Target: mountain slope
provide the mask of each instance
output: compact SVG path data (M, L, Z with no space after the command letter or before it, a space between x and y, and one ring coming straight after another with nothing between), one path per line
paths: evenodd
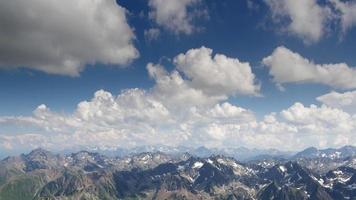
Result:
M326 200L331 199L351 199L356 196L356 171L353 164L354 160L353 154L342 153L336 157L321 159L324 155L318 150L310 149L299 154L294 158L287 160L283 159L276 161L272 159L242 163L230 157L221 156L196 157L188 154L178 155L169 155L159 152L147 152L121 157L109 157L96 153L85 151L63 155L57 155L42 149L37 149L27 154L23 154L19 156L6 158L0 162L0 200L55 199L71 199L75 200L84 199L197 199L273 199L277 200L292 199ZM319 173L311 163L323 164L327 165L331 162L337 162L340 158L344 161L326 173ZM329 156L336 153L329 151ZM347 152L353 148L346 147Z

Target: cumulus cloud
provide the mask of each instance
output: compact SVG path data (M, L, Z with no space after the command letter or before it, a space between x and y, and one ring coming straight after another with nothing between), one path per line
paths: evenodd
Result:
M25 67L53 74L76 76L83 70L86 64L93 64L98 63L124 65L137 58L139 54L132 43L135 36L127 21L125 14L125 9L117 4L115 0L76 0L78 1L66 0L59 1L51 0L12 0L10 1L0 1L0 45L0 68L12 68Z
M341 22L342 31L345 33L347 30L356 25L356 2L354 1L346 1L334 0L330 0L330 1L334 6L337 11L339 11L338 16L340 18Z
M214 120L223 119L229 119L231 123L232 122L238 122L245 121L247 122L255 120L255 118L252 112L246 109L239 107L238 107L227 102L225 102L221 104L217 104L206 113L205 114L205 115L210 117L214 119Z
M262 63L268 67L269 67L269 72L273 79L277 84L290 83L314 83L327 85L334 88L349 89L356 88L356 68L350 67L345 63L331 64L317 64L286 48L282 46L275 49L273 53L269 56L263 59Z
M214 50L204 47L197 49L191 49L184 54L180 54L174 59L174 63L177 65L177 69L186 75L191 81L191 85L195 88L199 88L205 93L211 95L228 95L228 96L237 94L250 95L255 95L259 92L260 86L255 83L255 76L252 72L250 64L246 62L241 62L236 58L230 58L222 54L212 55L213 51Z
M167 72L163 66L150 63L146 66L150 76L156 81L156 85L152 88L152 92L160 101L177 108L189 106L200 106L213 105L220 101L225 100L232 95L257 95L260 89L260 85L256 83L255 76L252 71L249 63L240 62L237 58L230 58L222 54L212 55L212 49L203 47L196 49L191 49L186 52L175 57L173 62L177 68L171 72Z
M322 102L322 103L335 108L342 109L350 113L356 113L356 91L352 91L341 93L334 91L331 92L326 94L318 97L317 98L318 101Z
M204 10L199 10L195 8L201 3L201 0L168 0L170 1L164 0L149 0L149 5L150 9L149 15L151 19L155 21L158 25L163 27L168 30L176 34L182 33L185 34L190 34L197 30L197 28L194 24L195 19L205 15L208 13Z
M262 120L258 121L252 111L224 102L207 108L187 107L183 116L178 112L173 112L161 102L157 101L145 91L137 89L131 89L116 96L104 91L97 91L93 99L79 103L77 109L72 114L65 116L58 113L53 113L41 106L41 114L27 117L26 123L31 123L43 129L44 133L26 133L14 135L4 134L0 135L0 148L7 149L20 145L25 148L32 148L40 146L52 149L65 148L72 148L80 146L113 147L130 147L138 145L156 144L177 145L204 145L212 147L235 146L242 146L271 148L277 145L281 148L292 150L313 146L322 147L337 146L356 143L354 135L356 128L356 117L336 108L332 108L325 105L319 107L314 105L307 107L300 103L296 103L290 107L280 112L267 115ZM0 123L23 123L23 117L12 117L11 120L2 118ZM70 133L66 133L68 127L74 130Z
M318 41L328 33L331 31L330 26L337 25L334 27L340 28L343 35L350 29L356 25L356 4L354 1L328 0L326 2L322 3L316 0L300 0L296 1L292 0L264 0L271 12L273 22L282 28L278 29L282 32L286 32L296 36L303 40L307 44L314 43Z
M1 117L2 123L15 125L19 124L36 126L42 129L41 138L49 138L45 144L52 147L61 146L60 143L64 142L64 145L72 146L81 145L107 145L111 146L122 145L134 145L142 143L143 141L152 142L156 140L156 132L155 127L161 123L165 124L169 124L171 119L169 111L159 102L151 98L144 90L136 89L128 89L116 96L108 92L101 90L97 91L92 99L88 101L83 101L78 104L76 109L73 113L66 115L53 112L44 105L40 105L33 113L33 115L28 117ZM164 141L164 135L162 135L162 141ZM54 138L61 138L55 141ZM4 138L12 138L8 136Z
M149 90L133 89L124 90L117 96L102 90L97 91L91 100L80 102L74 112L70 114L65 114L52 112L46 105L41 105L34 111L32 116L4 116L0 118L0 123L36 127L42 130L41 140L51 134L51 140L47 144L54 147L59 145L53 138L61 136L57 141L64 142L69 146L82 145L97 145L95 138L100 139L99 135L110 139L100 141L100 144L133 146L143 144L163 143L168 144L182 142L186 140L197 132L203 139L209 124L223 124L227 122L240 124L245 123L254 118L250 111L227 103L219 104L231 95L238 94L252 94L260 88L254 84L254 76L248 63L240 63L237 59L229 58L223 55L217 55L218 59L211 57L212 50L203 47L178 55L175 63L177 68L169 72L162 65L150 63L147 66L149 76L155 81L155 85ZM207 77L220 76L220 79L210 84L220 91L211 92L207 90L207 81L197 74L188 74L188 66L182 66L202 57L188 56L194 51L205 51L205 68L203 72ZM196 73L200 70L196 64L189 67ZM228 72L236 75L235 80L229 80ZM6 136L6 146L9 146L11 136ZM254 89L247 92L241 85ZM196 80L204 84L194 85ZM180 138L180 140L171 140L171 138ZM160 140L156 141L158 136ZM213 136L211 131L210 136Z
M311 105L310 107L306 107L300 103L296 103L285 111L284 109L281 113L282 117L289 123L296 125L301 132L306 131L310 133L324 133L322 134L331 133L351 133L355 128L355 119L349 114L339 109L329 107L325 105L318 107L315 105Z
M307 43L316 42L320 40L326 32L325 27L328 19L332 17L332 14L329 8L319 5L316 0L297 0L299 1L291 0L264 0L271 10L272 16L273 21L282 26L286 25L287 26L286 30L281 31L286 31L302 39Z
M356 143L356 139L353 134L356 130L356 115L351 115L342 110L322 105L319 107L315 105L305 106L301 103L297 102L290 107L278 113L279 114L273 113L265 116L265 118L257 124L255 129L254 129L256 137L256 143L263 145L268 144L266 145L274 144L280 146L288 147L289 146L296 149L301 149L310 146L315 146L320 148L324 148L334 146L339 146L348 144L353 145ZM266 138L266 142L257 141L262 137Z
M148 71L150 76L155 80L156 84L152 89L152 95L156 98L163 102L170 107L180 109L185 107L196 106L202 106L211 105L221 100L226 99L226 96L210 96L204 93L202 90L191 87L189 81L184 79L179 72L175 70L170 73L165 70L163 66L150 63L147 66Z
M34 112L32 116L22 117L1 117L0 123L8 125L10 124L28 126L37 126L40 130L37 134L29 133L14 135L4 134L0 135L0 144L2 143L3 148L9 148L18 145L29 148L37 147L39 145L50 149L67 148L72 148L76 146L112 146L130 147L138 145L153 144L165 144L172 145L198 143L200 137L208 141L221 136L221 132L211 132L210 124L214 123L216 127L226 124L234 123L234 127L247 122L254 118L251 112L245 109L237 107L228 103L218 104L212 108L203 109L190 106L185 108L180 112L171 112L172 108L166 107L163 102L156 100L151 94L139 89L129 89L114 97L111 93L101 90L97 91L91 100L80 102L74 112L68 115L53 112L44 105L40 105ZM32 138L27 145L25 142L29 137ZM218 139L222 141L225 137Z
M180 145L218 147L231 147L242 146L272 148L276 146L290 150L300 149L310 146L322 147L355 144L356 116L337 108L326 105L318 106L305 106L300 103L296 103L290 107L277 113L270 113L259 120L251 110L237 106L227 101L229 96L236 94L247 94L254 93L254 89L249 92L240 92L240 84L246 84L246 76L253 78L252 74L246 74L241 80L238 73L250 72L248 63L242 63L235 59L221 55L211 56L211 50L203 47L199 49L193 49L177 56L173 62L176 68L169 72L162 65L149 63L147 67L148 73L155 83L153 87L146 90L133 88L121 91L118 95L102 90L97 91L91 100L79 102L75 110L71 113L61 113L53 111L45 105L41 105L29 116L0 116L0 127L7 126L12 126L36 127L36 129L17 130L16 134L2 129L0 135L0 149L8 150L20 146L27 149L41 146L50 149L69 149L77 147L131 147L139 145L149 145L162 144L174 146ZM240 82L232 81L227 73L235 74ZM210 83L202 75L216 79ZM250 81L251 88L255 88L254 81ZM207 88L216 88L212 90Z

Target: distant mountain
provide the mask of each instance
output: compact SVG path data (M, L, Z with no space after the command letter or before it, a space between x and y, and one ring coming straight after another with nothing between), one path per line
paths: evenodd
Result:
M331 148L322 150L319 150L315 148L308 148L296 154L290 159L295 161L304 166L318 173L325 173L331 170L341 166L346 166L356 168L356 147L350 146L345 146L338 149Z
M184 153L188 153L195 156L200 157L207 157L215 155L223 155L235 158L237 160L242 161L246 161L259 159L264 158L288 158L293 155L293 152L287 151L281 151L274 149L249 149L244 147L230 148L209 148L202 146L195 148L182 146L174 147L162 145L155 145L151 146L141 146L129 149L119 148L99 147L85 148L85 150L93 152L97 152L104 155L118 157L122 157L147 152L160 152L171 155L180 155Z
M321 158L340 159L355 156L356 154L356 147L350 146L345 146L339 149L331 148L320 150L316 149L318 148L312 147L308 148L298 153L293 156L294 159L305 158Z
M269 157L243 163L232 157L221 155L210 155L215 150L200 148L190 153L200 154L200 157L189 153L179 154L180 150L175 153L167 154L160 151L148 152L139 152L143 150L157 150L148 148L137 150L139 153L114 157L107 156L97 152L83 151L65 154L54 154L48 151L41 149L34 150L28 154L6 158L0 162L0 200L55 199L74 199L190 199L258 199L262 200L269 199L279 200L302 199L318 200L339 199L356 199L356 176L354 148L349 146L339 149L327 150L308 149L293 156L289 159ZM322 170L311 164L316 162L318 166L323 163L327 166ZM343 161L336 165L328 166L329 164L338 162L341 158ZM321 172L326 168L333 168L326 172Z

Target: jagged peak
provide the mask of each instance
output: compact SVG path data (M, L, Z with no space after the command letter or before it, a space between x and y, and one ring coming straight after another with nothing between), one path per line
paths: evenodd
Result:
M31 159L37 158L41 158L46 159L55 155L51 152L42 148L37 148L33 150L29 153L23 155L27 158L33 158Z

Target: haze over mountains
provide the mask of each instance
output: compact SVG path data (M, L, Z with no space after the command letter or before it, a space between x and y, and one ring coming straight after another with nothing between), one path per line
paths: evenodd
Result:
M128 149L122 148L104 148L106 147L83 148L88 151L100 153L109 156L124 156L146 152L160 152L173 155L177 155L185 153L200 157L208 157L212 155L223 155L232 157L240 161L246 161L256 159L259 157L288 157L294 154L296 152L288 151L283 151L275 149L258 149L254 148L252 149L244 147L230 148L209 148L202 146L196 148L192 147L180 146L174 147L163 145L153 145L149 146L140 146L133 148Z
M0 200L17 199L124 199L263 199L323 199L356 199L356 147L346 146L338 149L331 149L319 150L315 148L309 148L295 154L273 150L262 152L239 158L244 162L234 159L244 154L230 149L218 149L199 148L189 152L185 152L180 149L170 149L164 146L157 149L152 147L138 148L131 152L116 151L117 155L108 156L109 151L98 153L99 152L80 151L75 153L57 154L41 149L36 149L29 153L6 158L0 162Z

